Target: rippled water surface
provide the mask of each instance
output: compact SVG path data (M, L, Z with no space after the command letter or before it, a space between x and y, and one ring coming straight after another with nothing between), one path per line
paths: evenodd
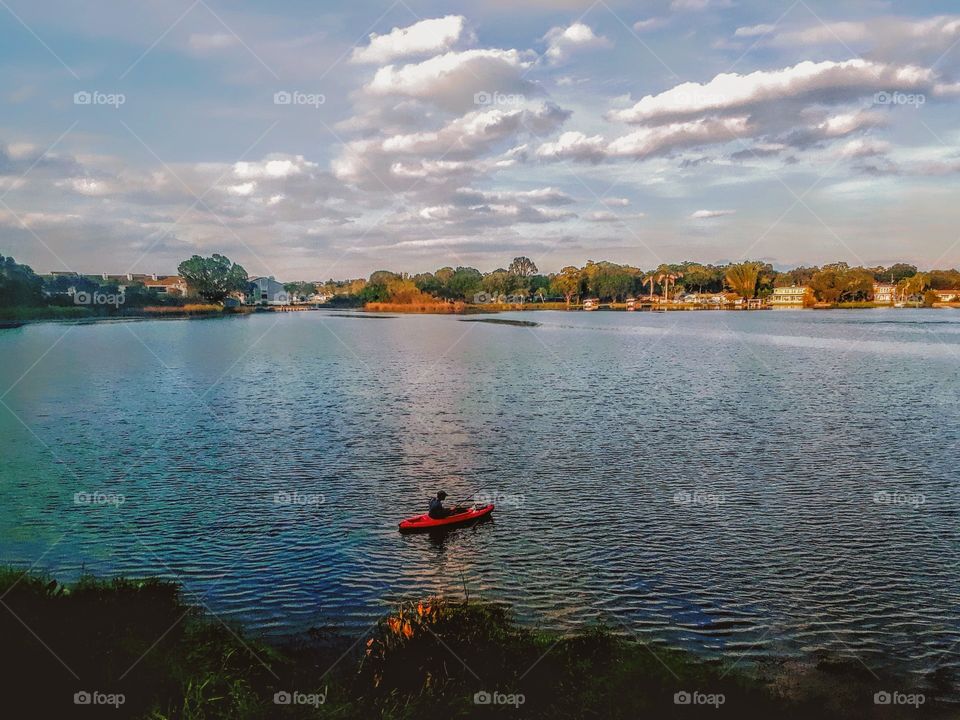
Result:
M536 321L537 327L461 322L457 317L417 316L377 319L310 312L204 320L32 326L0 333L0 476L0 562L39 567L67 580L81 573L175 576L214 612L271 635L328 625L359 633L395 599L447 591L510 601L523 619L563 631L597 620L660 643L745 660L825 649L862 658L867 665L902 664L917 672L960 665L960 577L957 573L960 315L956 310L779 313L522 313L496 317ZM438 537L398 535L396 522L419 511L439 487L455 498L482 492L501 495L494 521ZM77 505L77 492L123 494L121 505ZM277 492L300 500L278 505Z

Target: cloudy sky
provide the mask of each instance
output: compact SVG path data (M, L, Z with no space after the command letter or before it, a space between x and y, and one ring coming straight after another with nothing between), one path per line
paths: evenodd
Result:
M686 259L714 262L761 258L779 266L837 261L870 265L905 260L924 266L960 266L960 15L954 2L707 0L526 0L337 2L218 0L45 0L2 0L0 9L0 251L41 271L170 272L189 254L223 252L254 273L293 279L364 276L379 268L414 271L461 264L491 270L524 253L548 271L601 258L645 267Z

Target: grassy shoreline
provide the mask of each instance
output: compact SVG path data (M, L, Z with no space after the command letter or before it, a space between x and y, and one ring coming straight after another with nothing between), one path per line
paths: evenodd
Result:
M805 663L790 661L753 674L675 651L654 648L597 627L566 638L517 625L505 605L437 599L402 604L360 639L313 630L277 646L249 636L239 627L226 625L190 604L178 585L166 581L86 578L66 587L43 575L0 568L0 629L5 657L5 704L13 717L88 716L161 719L266 718L615 718L704 716L714 718L862 718L947 717L949 709L937 705L931 692L920 707L875 705L874 692L912 690L894 678L874 678L855 662L839 663L823 658Z

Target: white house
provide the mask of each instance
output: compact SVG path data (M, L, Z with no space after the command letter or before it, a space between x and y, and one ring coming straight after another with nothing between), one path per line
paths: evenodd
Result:
M897 299L897 285L890 283L873 283L873 299L874 303L879 304L892 305Z
M291 304L290 296L282 284L278 282L272 277L259 277L249 280L250 284L247 296L247 302L253 304L280 305L287 305Z
M807 286L790 286L786 287L777 287L773 289L773 294L771 298L771 304L774 309L801 309L813 304L813 293L811 288Z

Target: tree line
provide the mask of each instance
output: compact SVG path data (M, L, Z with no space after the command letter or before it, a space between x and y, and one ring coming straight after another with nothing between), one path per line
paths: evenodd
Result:
M953 269L920 272L916 266L904 263L872 267L851 266L843 262L778 271L769 263L750 261L721 265L705 264L689 261L646 269L604 261L589 261L582 267L568 266L555 273L541 274L533 260L518 256L508 266L485 273L471 267L444 267L432 272L412 274L378 270L365 279L329 281L318 286L320 290L345 302L422 302L429 299L472 302L476 297L540 300L560 300L569 303L590 297L616 302L632 297L659 297L671 299L690 293L712 294L729 292L745 299L768 297L777 286L809 286L818 300L830 303L866 301L872 299L874 282L894 284L902 296L920 298L928 290L960 288L960 271Z
M689 261L647 269L604 261L588 261L583 267L567 266L556 273L542 274L533 260L520 255L506 266L484 273L473 267L441 267L437 271L412 274L378 269L366 278L320 282L300 281L284 283L287 291L302 298L319 294L330 296L332 305L359 305L368 302L421 303L444 301L508 300L559 301L570 303L589 297L616 302L631 297L655 296L672 299L686 294L730 292L747 299L768 297L776 287L796 285L810 287L818 300L830 303L866 301L872 298L874 282L895 284L901 297L921 299L929 290L960 289L960 272L956 269L937 269L921 272L916 266L905 263L872 267L851 266L842 262L777 271L770 263L750 261L717 265ZM0 306L32 306L62 302L70 286L79 291L115 291L116 285L103 284L82 275L39 277L29 266L16 263L12 258L0 255ZM230 295L247 291L249 275L242 266L217 253L209 258L194 256L178 265L178 272L193 293L211 302L219 302ZM127 306L158 302L157 294L135 284L126 288Z

